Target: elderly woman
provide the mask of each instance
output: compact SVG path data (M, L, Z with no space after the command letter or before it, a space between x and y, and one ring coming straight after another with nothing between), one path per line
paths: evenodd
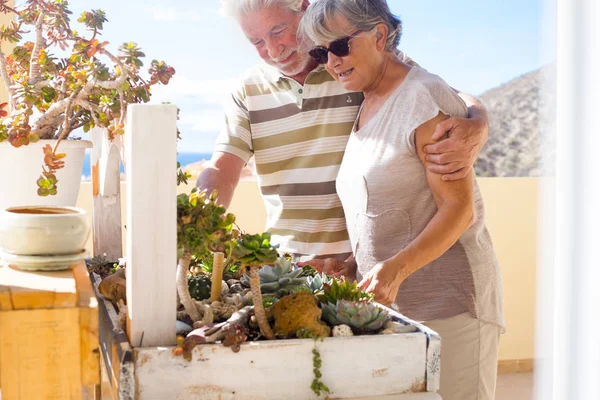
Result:
M343 205L361 287L375 294L377 300L385 304L394 303L399 311L410 318L424 322L442 336L441 396L446 400L490 400L494 397L499 336L504 326L500 270L490 237L485 227L482 199L473 173L460 181L446 181L430 171L430 161L423 148L433 142L431 138L437 124L451 116L467 116L467 109L464 103L444 81L420 68L407 65L395 55L402 29L400 20L391 13L385 0L318 0L309 7L301 22L300 33L316 45L309 53L347 90L364 92L364 100L349 140L336 182L337 190Z

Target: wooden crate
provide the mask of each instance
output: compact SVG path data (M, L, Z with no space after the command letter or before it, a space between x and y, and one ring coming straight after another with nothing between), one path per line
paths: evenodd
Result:
M80 262L67 271L43 272L22 271L7 265L0 266L0 384L3 400L66 399L81 399L84 392L92 391L100 381L98 327L98 303L84 262Z

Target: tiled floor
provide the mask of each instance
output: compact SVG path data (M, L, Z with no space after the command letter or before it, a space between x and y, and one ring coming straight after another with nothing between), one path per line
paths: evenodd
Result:
M516 373L512 374L503 374L498 376L495 400L533 400L533 373Z

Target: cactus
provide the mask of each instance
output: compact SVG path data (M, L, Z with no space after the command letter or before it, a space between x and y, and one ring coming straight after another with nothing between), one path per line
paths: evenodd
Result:
M339 300L337 304L327 303L322 305L323 319L333 326L342 325L347 325L351 327L354 332L358 334L365 333L373 333L381 329L385 323L389 318L387 311L371 302L363 301L355 301Z
M188 284L190 296L196 300L201 301L210 298L211 292L211 279L209 276L201 274L188 274Z
M263 293L273 294L274 293L280 296L285 296L291 293L297 288L307 284L307 278L303 277L298 277L302 274L302 269L294 267L292 262L284 257L280 257L275 261L274 266L265 266L259 270L259 274L261 291Z

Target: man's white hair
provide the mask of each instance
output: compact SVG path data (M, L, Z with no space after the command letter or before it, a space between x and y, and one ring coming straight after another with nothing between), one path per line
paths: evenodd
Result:
M222 10L225 15L236 17L242 16L263 9L273 6L278 6L293 12L299 12L302 8L303 0L222 0Z

